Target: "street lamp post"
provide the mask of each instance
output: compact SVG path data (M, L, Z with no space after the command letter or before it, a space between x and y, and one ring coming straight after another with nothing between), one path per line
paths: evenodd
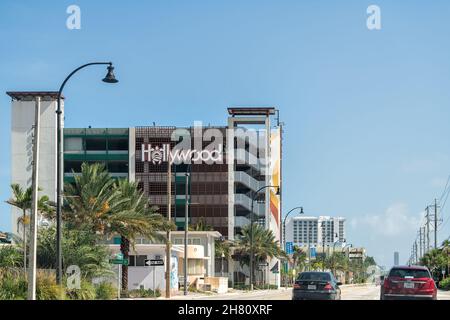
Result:
M222 251L221 258L222 258L221 263L221 277L224 277L224 261L225 255Z
M187 282L188 270L188 230L189 226L188 222L189 206L189 178L192 171L192 167L189 163L187 167L185 177L186 175L185 196L185 211L184 244L184 279L184 295L187 296L188 294Z
M304 210L303 207L296 207L292 209L291 209L286 215L283 221L283 232L282 239L281 243L283 244L284 251L285 250L286 240L286 221L289 215L295 210L300 209L299 215L300 214L304 214Z
M322 258L323 256L322 263L322 272L326 271L325 270L325 261L326 257L325 246L325 223L323 220L321 224L322 232Z
M352 244L346 244L342 249L343 253L344 251L347 247L347 257L348 263L350 262L349 259L349 248L353 247L352 246ZM347 280L348 270L347 270L345 280L347 284Z
M286 221L289 215L295 210L300 209L299 215L300 214L304 214L304 210L303 207L299 206L300 207L295 207L288 212L285 217L283 221L282 230L281 242L283 250L286 252ZM287 265L286 263L287 269L287 275L289 275L289 260L287 260ZM286 275L285 280L285 285L287 288L287 282L288 278Z
M249 265L250 269L250 290L253 290L253 266L254 262L253 251L253 219L254 213L253 215L254 206L254 202L259 192L267 188L277 188L277 195L281 194L280 193L280 188L279 186L275 186L267 185L269 186L260 187L262 188L258 189L252 197L250 217L250 261Z
M332 271L335 276L336 276L334 269L334 265L335 259L334 261L335 252L335 248L336 244L341 243L341 244L346 242L345 238L343 241L339 240L336 240L333 244L333 250L330 257L332 258Z
M93 62L80 66L69 74L63 82L58 92L57 101L57 112L56 110L57 118L57 162L56 166L57 170L56 193L57 191L56 222L56 253L57 257L56 266L56 279L58 284L61 284L62 278L62 251L61 247L62 235L62 201L63 203L62 194L63 177L62 136L62 126L61 121L62 117L61 102L62 93L68 80L77 72L89 66L98 65L108 65L108 72L106 76L102 81L108 83L116 83L119 81L115 78L114 71L114 67L112 66L112 62Z

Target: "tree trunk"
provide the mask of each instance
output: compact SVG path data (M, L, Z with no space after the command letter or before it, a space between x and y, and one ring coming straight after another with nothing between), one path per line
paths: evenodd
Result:
M122 236L121 239L121 244L120 249L124 259L129 259L130 244L129 240ZM121 287L122 291L127 292L128 290L128 266L124 265L122 267L122 271L121 278L122 276Z

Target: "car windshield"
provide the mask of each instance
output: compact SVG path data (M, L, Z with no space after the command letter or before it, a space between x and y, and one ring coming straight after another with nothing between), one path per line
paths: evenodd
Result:
M391 277L410 278L429 278L430 276L429 272L427 270L419 269L392 269L389 275Z
M299 276L298 280L304 280L323 281L330 281L331 279L330 275L329 273L311 272L306 272L308 273L303 273Z

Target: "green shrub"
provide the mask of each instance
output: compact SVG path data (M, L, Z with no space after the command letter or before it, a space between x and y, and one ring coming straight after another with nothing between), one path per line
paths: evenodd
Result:
M28 284L23 274L23 271L6 271L0 272L0 300L27 300L27 294ZM37 273L36 286L36 296L37 300L65 300L65 294L64 289L57 285L56 282L55 276L40 271Z
M267 285L254 285L254 289L257 290L276 290L279 288L275 285L269 285L265 284ZM234 284L236 285L232 288L234 289L239 290L250 290L250 285L242 284L244 283Z
M26 300L27 296L27 283L24 278L20 272L8 271L2 270L0 273L0 300Z
M37 300L65 300L66 296L64 288L58 285L57 286L55 275L51 275L47 273L41 272L37 272L36 296Z
M14 246L1 246L0 249L0 268L6 269L9 268L19 268L23 266L23 255L22 250Z
M95 286L96 292L96 299L99 300L114 300L117 296L117 287L112 284L108 282L103 282Z
M450 290L450 277L446 277L448 278L441 280L443 281L440 281L439 285L441 289L446 290Z
M95 300L96 298L96 289L94 285L89 281L88 280L83 278L80 285L80 289L66 289L66 292L70 300Z
M154 292L152 289L145 289L141 288L141 289L132 290L128 292L128 297L133 298L147 298L160 297L161 295L161 291L158 289L157 288Z

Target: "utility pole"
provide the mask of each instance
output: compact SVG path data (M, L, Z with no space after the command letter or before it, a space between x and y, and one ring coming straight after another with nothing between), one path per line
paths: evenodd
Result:
M169 229L168 229L166 234L167 238L166 247L166 287L166 298L171 298L171 237L171 233ZM168 155L168 159L167 182L167 216L170 224L171 218L171 197L172 175L171 164L172 166L171 159L171 150L170 145L167 149L169 154Z
M414 250L414 263L417 264L417 259L418 261L417 256L417 238L414 242L413 246Z
M430 223L429 210L429 206L427 206L426 211L426 248L425 253L428 252L428 251L430 247L430 239L429 235L430 229Z
M325 271L326 252L325 249L325 223L323 220L321 224L322 232L322 257L323 255L322 271Z
M32 199L31 224L30 245L29 258L28 281L28 292L27 296L28 300L36 300L36 262L37 240L37 223L38 207L39 171L39 159L40 125L40 97L36 97L35 104L35 117L33 147L33 160L32 183Z
M420 227L419 230L419 259L421 258L423 253L422 250L422 227Z
M187 296L188 294L187 282L188 272L188 230L189 226L188 223L189 201L188 195L189 191L189 173L187 169L185 176L186 179L185 184L186 182L185 189L185 214L184 247L184 263L183 267L184 279L184 295Z
M437 199L435 199L434 210L434 247L436 250L438 246L437 243L437 232L438 226L437 228L438 222L438 212Z
M422 247L423 257L426 253L425 247L426 243L425 234L426 228L424 225L422 228L422 238L423 244L422 242Z

